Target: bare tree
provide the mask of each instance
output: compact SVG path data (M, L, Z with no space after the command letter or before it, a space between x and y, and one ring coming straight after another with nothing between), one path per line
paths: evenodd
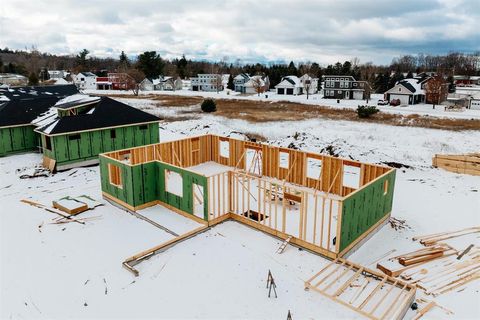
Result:
M218 73L217 74L216 73L212 82L215 87L217 93L219 93L219 91L223 90L223 78L222 74Z
M433 108L435 108L435 104L440 104L445 98L448 92L448 86L444 79L442 75L439 74L431 78L426 84L425 87L426 98L427 102L431 102L433 104Z
M302 78L302 82L304 90L306 93L307 100L308 100L310 93L310 92L313 87L312 78L307 72Z
M252 85L256 93L257 93L259 97L261 92L262 94L265 90L265 86L261 76L255 76L251 78L252 84Z
M128 89L132 90L135 96L138 96L140 87L140 83L145 79L145 74L141 71L137 69L133 68L132 68L128 70L126 74L128 75Z

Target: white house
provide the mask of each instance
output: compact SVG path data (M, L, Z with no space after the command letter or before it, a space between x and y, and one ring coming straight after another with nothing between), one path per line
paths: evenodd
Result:
M169 77L165 77L162 82L162 90L173 91L180 90L183 88L183 84L182 80L178 77L177 78Z
M303 88L299 78L296 76L286 76L281 79L281 81L279 84L275 86L276 93L279 95L298 95L303 93Z
M250 78L243 86L243 93L252 94L257 94L265 92L269 90L270 84L269 77L267 76L256 75L251 77Z
M249 81L250 79L250 75L246 73L241 73L234 77L233 81L234 83L234 91L237 92L245 93L245 83Z
M48 72L50 80L51 79L61 79L66 77L66 76L70 73L64 70L49 70Z
M145 78L140 84L140 89L143 91L147 91L162 90L162 83L163 79L160 75L160 77L156 79L149 78Z
M400 100L400 104L404 105L421 103L425 103L425 84L431 78L428 76L417 76L417 77L405 79L397 82L394 87L384 93L386 100L390 101L396 99Z
M305 94L308 88L308 94L316 94L318 91L318 83L319 79L318 78L314 78L307 74L304 74L303 76L299 78L300 80L300 82L303 88Z
M79 73L73 77L73 81L75 85L76 85L78 89L83 90L87 89L88 90L95 90L96 88L96 80L97 76L94 74L90 72L81 72Z
M198 76L191 78L191 91L208 91L212 92L217 91L223 91L225 87L226 87L228 83L229 75L227 74L198 74Z

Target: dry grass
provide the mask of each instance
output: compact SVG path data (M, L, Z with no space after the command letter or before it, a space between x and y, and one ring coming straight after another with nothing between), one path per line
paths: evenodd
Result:
M317 106L285 101L268 102L262 101L254 101L235 99L216 99L217 105L217 110L216 115L232 119L241 119L252 122L289 121L294 121L319 118L335 120L344 120L360 122L377 123L398 126L422 127L429 128L449 130L480 130L480 120L476 119L466 119L444 118L422 116L417 114L405 115L384 112L380 112L367 119L362 119L358 117L356 111L352 109L338 109L321 106ZM129 98L150 99L156 101L158 105L165 107L182 107L196 105L200 104L204 98L199 96L155 95L139 96L135 97L131 95L113 95L114 97ZM188 118L188 114L196 113L199 111L189 111L187 112L182 112L182 119Z

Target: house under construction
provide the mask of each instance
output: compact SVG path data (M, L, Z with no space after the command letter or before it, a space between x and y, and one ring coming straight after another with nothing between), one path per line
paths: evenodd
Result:
M104 197L132 211L159 204L206 225L212 226L227 219L232 219L268 233L310 250L331 258L343 256L388 220L392 207L396 169L313 153L212 135L204 135L185 139L100 154L101 185Z

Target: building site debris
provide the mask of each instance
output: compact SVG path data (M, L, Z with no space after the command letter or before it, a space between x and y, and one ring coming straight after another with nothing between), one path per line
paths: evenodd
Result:
M285 249L289 243L292 237L290 235L282 244L277 250L276 253L279 254L283 253Z
M392 217L390 217L389 222L390 226L397 231L400 230L411 229L411 228L406 222L406 220L403 220Z
M442 256L446 253L456 253L457 251L451 247L446 244L442 243L437 245L428 247L411 252L394 257L394 258L398 259L399 263L404 266L408 266L414 264L425 261L429 261Z
M426 246L429 246L434 244L437 242L453 238L462 236L473 233L477 233L480 232L480 226L474 226L476 227L471 227L455 231L447 232L443 232L427 235L413 237L412 240L416 241L417 240L422 244Z
M48 208L48 207L40 203L34 201L23 199L22 198L21 202L34 206L38 208L41 208L47 211L58 215L64 218L80 224L85 224L85 222L80 221L62 213L56 210Z
M459 260L466 254L474 247L474 244L470 244L459 256L458 254L457 260Z
M50 174L51 173L47 170L43 168L34 168L33 171L28 172L30 173L23 174L18 177L21 179L28 179L40 177L48 177Z
M330 263L311 278L305 282L305 289L311 289L345 306L370 319L402 319L415 299L416 287L402 280L394 278L364 267L344 259L339 258ZM355 284L360 284L360 286L352 286Z

